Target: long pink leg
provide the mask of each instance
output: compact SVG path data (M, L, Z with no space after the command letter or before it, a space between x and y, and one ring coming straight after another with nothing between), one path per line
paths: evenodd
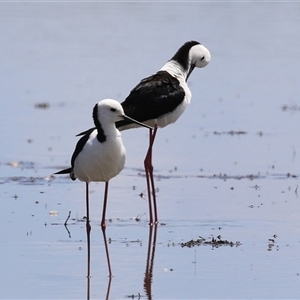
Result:
M86 227L87 233L89 233L91 229L89 215L89 184L90 183L86 182Z
M107 200L108 192L108 188L109 182L107 182L109 181L105 182L105 186L104 199L103 206L102 219L101 224L102 230L105 230L106 228L105 218L106 212Z
M108 195L108 191L109 181L105 182L105 190L104 195L103 210L102 214L101 227L102 229L105 246L106 255L108 267L109 272L109 276L111 279L112 275L110 260L108 248L107 240L105 231L106 229L105 217L106 213L107 199Z
M152 154L152 150L155 138L157 131L157 126L156 124L154 130L150 129L149 136L149 146L144 162L146 176L147 184L148 195L149 207L149 211L150 225L152 225L158 222L157 209L156 200L155 187L153 175ZM153 208L152 206L153 203ZM154 213L154 218L153 216Z
M152 200L151 193L149 174L149 168L152 167L151 160L151 156L152 156L150 147L151 143L152 133L152 129L149 129L149 147L145 158L144 163L146 178L148 195L149 213L149 221L151 225L153 221L152 207L151 198Z
M158 221L157 207L156 200L155 184L154 183L153 173L152 156L152 149L154 142L157 131L157 124L154 129L152 137L151 152L151 162L150 179L152 192L153 202L154 219L154 223L155 225Z

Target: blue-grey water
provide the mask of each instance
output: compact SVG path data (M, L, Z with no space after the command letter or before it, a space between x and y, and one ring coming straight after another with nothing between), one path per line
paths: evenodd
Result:
M0 142L1 146L0 167L0 267L0 299L85 299L89 290L91 299L121 299L300 298L300 238L299 141L297 132L300 124L299 76L300 72L300 4L296 2L64 2L20 2L0 2L0 104ZM66 176L51 176L55 171L68 166L77 140L76 134L92 126L91 112L94 104L103 98L113 98L121 102L141 79L156 72L185 41L194 39L200 41L211 51L211 63L203 69L195 69L188 82L193 95L191 104L176 123L158 131L153 156L160 223L157 228L155 244L149 234L147 202L143 163L148 141L147 130L138 129L121 132L127 151L126 167L110 184L106 232L113 276L109 282L103 237L100 227L104 184L91 183L91 275L89 289L87 283L87 249L85 225L85 185L79 181L73 182ZM66 229L63 225L70 210L71 216ZM213 239L225 242L216 247L211 243ZM192 240L196 242L189 248L181 244Z

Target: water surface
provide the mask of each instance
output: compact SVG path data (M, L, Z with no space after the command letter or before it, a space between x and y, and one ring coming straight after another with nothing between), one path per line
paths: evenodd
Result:
M122 133L128 155L125 170L110 182L107 235L113 278L109 281L103 237L100 226L104 186L100 183L91 185L91 274L89 290L91 299L109 299L284 298L299 298L300 271L299 254L299 143L296 132L299 125L299 63L300 5L296 3L217 3L193 2L171 3L20 2L0 4L1 49L0 54L1 127L0 188L1 197L0 242L1 285L0 299L87 299L87 248L84 218L85 214L84 184L65 177L51 177L52 173L68 165L77 140L75 135L92 125L91 112L95 103L104 98L113 98L121 102L141 79L157 71L185 41L193 39L201 42L211 51L212 61L206 68L195 70L189 80L193 96L191 105L176 123L158 132L154 153L154 161L160 222L155 230L149 231L145 180L142 167L148 139L147 130L139 129ZM63 225L70 211L71 215L67 228ZM230 243L211 244L213 240ZM193 247L181 246L190 241Z

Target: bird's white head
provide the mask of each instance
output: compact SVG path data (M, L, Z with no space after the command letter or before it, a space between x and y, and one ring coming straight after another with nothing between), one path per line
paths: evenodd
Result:
M194 69L195 67L202 68L206 66L210 61L211 60L211 56L209 50L201 44L196 44L190 48L189 55L189 61L186 79L186 81Z
M189 52L189 60L191 65L195 65L195 67L201 68L206 66L210 61L211 60L211 56L209 51L207 48L200 44L199 44L192 46Z
M100 101L95 105L93 113L93 118L96 126L97 128L97 123L101 123L102 125L111 123L115 123L116 121L121 120L123 119L124 113L123 109L121 105L118 101L111 99L105 99Z
M98 130L102 130L102 127L110 126L112 126L108 124L115 124L115 122L127 119L139 125L147 128L152 129L153 128L149 126L131 118L129 116L125 115L122 105L117 101L112 99L105 99L100 101L95 105L93 112L93 117L95 125Z
M175 65L179 66L183 73L186 81L190 75L195 67L202 68L206 66L211 60L211 56L209 50L197 41L189 41L182 45L175 54L170 61L172 65L173 61Z

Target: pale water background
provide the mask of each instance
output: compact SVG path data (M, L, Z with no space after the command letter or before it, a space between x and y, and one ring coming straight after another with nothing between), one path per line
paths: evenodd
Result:
M300 2L164 2L160 3L112 2L0 2L0 99L1 103L0 134L1 153L0 160L0 299L83 299L87 297L86 225L81 221L85 214L85 185L79 181L73 182L67 177L50 177L52 173L68 165L77 140L76 134L92 126L91 112L95 103L104 98L113 98L121 102L141 79L156 72L186 40L198 40L211 51L212 61L205 69L195 69L189 80L193 96L191 104L176 124L159 131L155 145L154 156L159 217L151 277L151 291L144 289L148 247L148 211L143 165L148 139L147 130L139 129L123 132L123 139L128 153L126 167L110 184L107 218L111 220L106 229L114 278L109 282L100 220L102 208L103 184L91 184L91 266L90 299L171 299L300 298L300 199L298 194L300 159L299 125L300 121L299 77L300 73ZM203 244L188 248L180 244L201 237L208 241L219 236L221 240L233 242L235 246L223 245L218 248ZM63 225L70 210L71 214L68 228L70 235Z

